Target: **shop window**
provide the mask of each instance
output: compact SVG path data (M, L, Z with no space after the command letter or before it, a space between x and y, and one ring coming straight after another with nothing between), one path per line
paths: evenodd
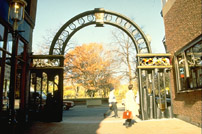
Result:
M3 110L7 110L8 106L9 98L8 96L10 83L10 76L11 66L9 64L5 64L5 72L4 76L3 91L3 98L4 100L3 101L4 105Z
M0 24L0 48L3 48L3 44L4 32L4 26ZM0 59L2 56L2 51L0 51Z
M177 56L178 63L179 77L180 81L179 79L179 83L181 86L181 90L185 90L186 89L185 86L186 82L185 75L185 62L183 53L181 53L181 54Z
M12 53L12 43L13 45L12 34L10 33L9 32L7 42L7 46L6 50L10 53Z
M3 44L4 32L4 26L0 24L0 47L3 48Z
M0 58L2 61L2 56L3 52L4 51L0 50ZM1 65L0 64L0 66L1 66Z
M18 46L18 50L17 55L22 55L24 51L24 43L20 40L19 39Z
M175 80L180 81L176 84L178 84L178 91L183 91L201 89L202 87L202 41L199 41L199 42L193 45L192 45L178 53L176 56L177 63L176 72L177 73L176 75L177 79Z

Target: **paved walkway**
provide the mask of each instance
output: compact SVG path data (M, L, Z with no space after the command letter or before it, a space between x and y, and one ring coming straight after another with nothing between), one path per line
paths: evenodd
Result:
M123 124L124 120L120 118L114 118L110 116L109 117L104 119L103 116L103 112L107 110L107 107L87 108L84 106L78 106L71 109L68 111L64 111L64 117L62 122L54 123L48 123L38 122L34 123L30 130L25 133L28 134L202 134L202 129L191 124L178 119L172 118L174 119L169 119L151 120L143 121L137 118L135 119L136 123L131 127L130 128L126 128ZM119 106L119 115L122 115L123 111L123 108Z

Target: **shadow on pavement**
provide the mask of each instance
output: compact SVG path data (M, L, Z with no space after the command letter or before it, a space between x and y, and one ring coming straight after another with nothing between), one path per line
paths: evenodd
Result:
M108 105L96 106L92 107L88 107L85 105L80 105L73 107L73 108L63 112L63 121L61 122L37 122L33 123L29 130L26 131L25 134L96 134L102 122L113 124L111 123L116 122L122 123L125 122L120 118L115 118L111 116L115 114L113 112L106 118L105 119L103 115L108 109ZM118 107L119 115L121 118L122 114L123 108Z

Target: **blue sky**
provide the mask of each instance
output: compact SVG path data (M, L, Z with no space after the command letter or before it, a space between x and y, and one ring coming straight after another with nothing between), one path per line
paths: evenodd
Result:
M38 0L37 12L36 23L33 36L33 51L35 52L38 48L39 44L44 43L44 37L49 35L48 31L53 30L59 29L62 25L73 17L81 13L89 10L93 10L95 8L104 8L104 9L119 13L131 19L133 19L136 24L140 27L142 27L142 29L146 35L148 34L152 37L151 46L153 53L165 53L164 47L162 43L162 40L165 34L164 30L164 26L163 19L160 14L162 8L160 0L57 0L59 1L53 0ZM95 28L95 26L91 26L83 28L79 31L73 36L73 40L77 41L78 45L85 43L95 42L100 43L109 43L111 38L111 26L105 26L102 28Z

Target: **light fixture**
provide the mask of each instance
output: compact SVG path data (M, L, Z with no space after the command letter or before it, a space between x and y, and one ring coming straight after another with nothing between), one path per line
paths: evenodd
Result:
M96 27L103 27L104 21L104 8L95 8L95 15L94 13L95 17L96 21L95 19L96 22Z
M24 20L24 16L25 6L28 4L23 0L12 0L11 2L10 0L9 6L8 21L11 20L13 21L13 29L14 31L18 29L18 25ZM20 22L19 24L17 23Z

